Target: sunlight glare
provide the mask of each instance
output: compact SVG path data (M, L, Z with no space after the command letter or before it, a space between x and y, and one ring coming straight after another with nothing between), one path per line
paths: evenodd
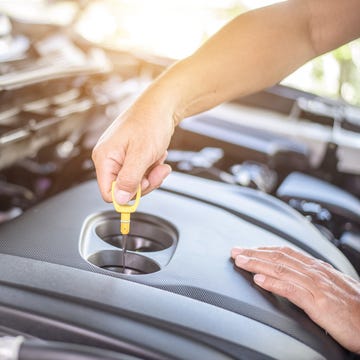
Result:
M160 0L146 1L138 0L126 1L114 0L107 2L95 2L88 7L78 26L78 31L90 40L108 46L121 49L134 50L175 59L185 57L198 48L201 43L217 30L229 19L221 14L224 4L220 8L219 1L197 1L190 4L190 0ZM223 1L228 4L232 1Z

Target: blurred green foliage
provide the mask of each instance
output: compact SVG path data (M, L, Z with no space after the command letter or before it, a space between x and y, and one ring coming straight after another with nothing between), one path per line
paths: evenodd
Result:
M318 57L296 71L296 76L290 75L283 83L321 96L325 96L344 101L353 105L360 106L360 38L331 52ZM232 18L248 10L243 4L244 0L235 0L233 5L226 9L227 21ZM252 4L253 7L266 5L260 1L254 0ZM276 2L269 0L268 3Z
M310 75L312 78L312 86L307 86L306 90L339 99L351 104L359 106L360 104L360 40L356 40L348 44L344 45L328 54L326 54L315 59L310 63L311 65ZM331 86L329 79L332 78ZM300 83L298 87L302 87Z
M334 58L338 63L339 68L339 72L337 94L340 98L348 102L358 105L360 105L360 40L358 39L349 44L343 46L335 50L331 53Z

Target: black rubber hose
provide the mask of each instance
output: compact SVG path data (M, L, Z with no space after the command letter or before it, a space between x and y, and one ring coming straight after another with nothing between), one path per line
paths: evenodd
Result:
M93 347L75 344L57 342L41 341L25 340L20 347L18 360L132 360L139 359L138 357L134 357L130 355Z

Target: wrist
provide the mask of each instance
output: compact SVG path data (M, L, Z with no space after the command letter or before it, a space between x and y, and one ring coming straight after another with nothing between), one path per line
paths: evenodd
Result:
M225 100L224 96L225 92L221 88L218 74L213 75L213 65L206 62L204 64L204 55L195 54L176 63L164 72L155 83L156 86L164 90L165 97L171 106L172 116L175 126L179 124L184 118L203 112L219 104Z
M177 62L163 72L152 84L149 89L148 95L153 99L157 99L157 105L167 112L168 116L172 119L174 128L187 116L191 116L192 114L188 112L189 105L192 101L193 97L196 96L194 89L195 87L192 80L191 69L191 64L188 64L188 60L184 59Z
M163 72L140 97L141 103L156 104L157 111L162 119L166 118L171 120L174 129L184 118L206 110L215 105L214 96L214 92L208 90L209 84L208 84L203 71L199 67L199 62L193 57L189 57L175 63Z

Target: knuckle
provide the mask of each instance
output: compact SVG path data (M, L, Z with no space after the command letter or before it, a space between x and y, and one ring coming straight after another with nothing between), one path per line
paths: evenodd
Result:
M138 180L132 177L123 177L119 179L119 184L122 190L125 190L131 192L135 189L138 183Z
M259 269L258 263L257 263L256 259L249 257L245 255L242 254L238 256L237 257L236 261L239 266L249 271L253 272L257 272Z
M323 280L323 273L319 268L317 265L307 265L309 266L305 266L305 273L312 278L313 281L316 281L317 284L320 284Z
M318 259L312 258L310 258L309 261L309 266L313 268L314 269L318 269L320 264Z
M293 258L299 259L299 255L301 258L301 255L299 251L298 251L293 248L287 246L283 246L282 249L282 253L287 256Z
M284 274L285 272L286 274L286 269L285 265L281 263L277 263L275 266L274 271L276 275L280 276Z
M106 191L103 187L100 186L100 184L99 184L100 192L102 197L105 202L112 202L112 199L111 192Z
M242 249L242 254L249 257L253 255L254 251L250 249Z
M284 246L280 246L278 250L279 250L280 253L286 254L290 254L292 253L292 249L288 248L290 247Z
M163 179L157 179L155 182L154 179L151 183L151 187L152 189L156 189L160 187L162 185Z
M274 262L277 262L283 259L284 259L284 257L283 253L282 253L278 251L274 251L276 252L272 252L270 256L270 260Z
M318 289L323 293L326 294L330 294L335 292L336 291L335 284L328 278L323 278L318 281L317 282Z
M287 297L292 298L296 292L296 286L292 283L286 283L284 286L284 293L285 297Z
M321 280L318 280L316 284L319 289L323 290L327 290L329 287L329 283L323 279L319 279Z
M334 288L335 281L335 277L330 271L326 271L322 273L322 276L326 279L329 284L331 284L332 288Z
M112 200L111 195L103 193L102 196L102 197L104 201L109 203L113 201Z
M329 299L328 298L324 293L320 292L316 295L315 300L316 304L316 308L320 310L318 311L322 311L326 309L327 309L329 303Z
M318 260L319 265L323 266L325 268L330 269L334 269L334 268L331 264L319 259Z

